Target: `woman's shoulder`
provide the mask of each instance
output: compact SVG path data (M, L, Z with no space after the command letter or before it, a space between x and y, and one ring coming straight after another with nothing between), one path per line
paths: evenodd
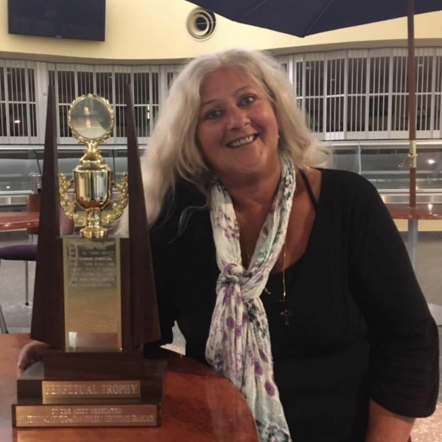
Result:
M368 197L379 193L375 187L369 180L357 173L345 170L335 169L319 169L322 173L323 186L328 190L332 190L335 196L340 196L344 198L355 198Z
M152 233L157 236L165 236L176 237L183 227L192 216L194 212L202 212L207 208L205 195L193 184L184 180L180 180L171 191L167 195L159 218L154 227Z

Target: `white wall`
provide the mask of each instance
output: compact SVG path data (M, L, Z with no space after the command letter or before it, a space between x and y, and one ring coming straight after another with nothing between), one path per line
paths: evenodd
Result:
M107 0L106 42L92 42L12 35L8 35L7 0L0 0L0 58L32 58L42 60L58 60L68 57L73 61L81 60L95 62L129 62L156 61L189 58L207 52L211 52L239 46L257 49L276 49L280 52L303 52L348 47L404 46L407 31L405 18L321 34L303 39L271 31L235 23L221 17L217 16L218 25L215 33L209 40L202 42L195 41L189 34L186 28L186 20L189 13L195 6L185 0ZM416 17L416 44L442 46L442 12L421 15Z

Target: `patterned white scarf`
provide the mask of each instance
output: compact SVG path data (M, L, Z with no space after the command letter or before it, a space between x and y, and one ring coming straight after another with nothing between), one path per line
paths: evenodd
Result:
M230 195L220 183L213 184L211 196L211 219L217 254L217 262L221 273L217 282L217 298L206 348L206 358L213 368L232 382L242 393L253 413L261 442L287 442L291 441L288 427L273 374L273 366L268 321L260 296L266 285L269 275L277 260L284 244L296 183L294 166L290 160L281 159L281 178L278 191L269 214L261 230L253 256L247 270L242 265L238 224Z

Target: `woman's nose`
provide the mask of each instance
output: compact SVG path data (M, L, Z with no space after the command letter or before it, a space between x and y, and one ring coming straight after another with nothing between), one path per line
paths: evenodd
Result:
M227 126L228 130L241 128L250 123L250 121L246 110L235 106L228 110L228 121Z

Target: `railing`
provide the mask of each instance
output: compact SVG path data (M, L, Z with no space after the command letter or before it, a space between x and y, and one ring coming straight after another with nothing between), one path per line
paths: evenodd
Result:
M351 171L360 174L372 182L383 196L386 202L408 202L409 175L407 158L408 150L408 145L406 141L341 141L328 144L333 151L333 162L332 167ZM43 146L34 147L18 146L0 149L0 207L23 206L25 202L25 196L33 191L31 178L34 173L41 173L43 169ZM442 203L442 141L419 141L417 145L418 151L417 194L418 202L427 203ZM126 170L127 159L125 146L108 146L103 146L102 155L118 177ZM83 148L79 146L63 146L59 146L59 172L71 175L79 160L82 155Z

